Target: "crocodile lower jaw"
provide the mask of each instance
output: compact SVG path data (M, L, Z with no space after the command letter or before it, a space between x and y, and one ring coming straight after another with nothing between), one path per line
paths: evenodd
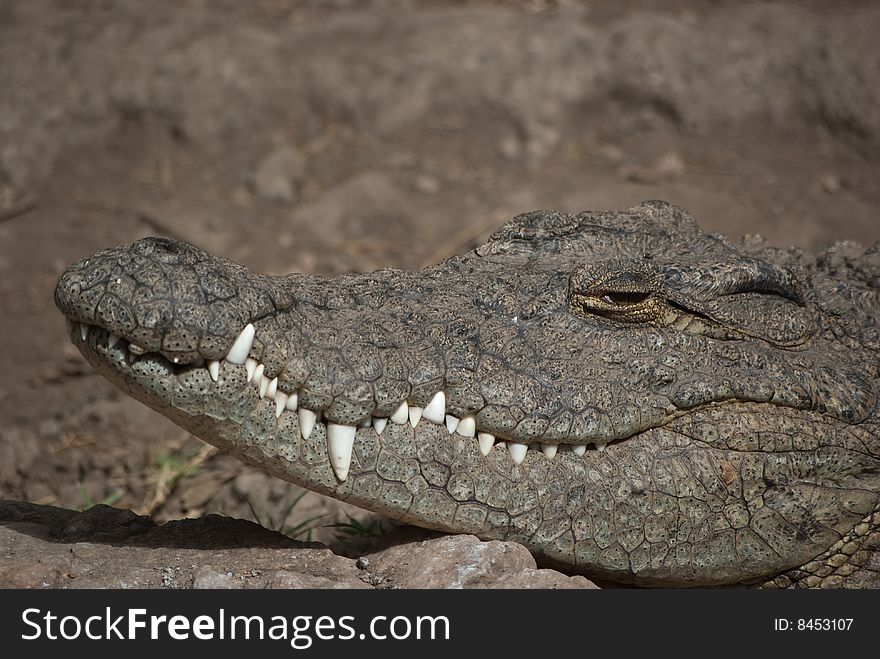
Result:
M582 457L589 450L604 451L608 442L597 439L593 442L574 444L532 442L528 444L505 438L480 430L475 416L467 415L460 418L446 413L445 393L439 390L423 408L403 400L389 417L368 417L356 425L336 423L323 418L321 410L313 410L299 404L299 391L283 391L277 377L270 379L264 375L264 365L248 356L254 337L253 325L248 325L238 337L223 360L200 360L181 365L176 358L170 359L160 352L147 351L99 326L73 322L68 319L68 332L74 340L94 343L96 348L102 348L106 358L117 370L134 369L143 359L151 359L151 368L164 367L166 376L179 376L188 371L198 370L216 383L230 375L230 369L239 369L239 380L258 391L262 404L273 406L278 423L285 422L284 415L296 414L300 436L307 440L318 424L326 424L327 449L329 461L338 480L343 483L348 477L355 435L358 429L370 427L380 436L389 422L414 428L422 421L444 426L451 433L477 441L482 455L487 457L493 451L506 450L513 463L521 464L531 450L542 455L548 460L553 460L558 452L569 452Z

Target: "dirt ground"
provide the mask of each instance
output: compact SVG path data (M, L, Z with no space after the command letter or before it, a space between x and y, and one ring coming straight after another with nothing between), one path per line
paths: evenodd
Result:
M880 7L876 2L596 1L184 0L1 0L0 7L0 496L78 509L101 501L151 514L159 521L220 511L343 547L363 528L329 526L364 514L287 484L217 453L94 374L68 340L51 296L63 267L104 247L156 234L185 239L263 272L343 273L387 266L417 268L475 246L503 219L537 207L570 210L625 208L647 199L661 198L688 208L705 229L732 236L758 232L772 244L818 252L834 241L876 242L880 237Z

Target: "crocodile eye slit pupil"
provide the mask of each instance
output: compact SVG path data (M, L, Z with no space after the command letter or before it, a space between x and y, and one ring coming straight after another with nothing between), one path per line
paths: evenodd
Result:
M601 299L604 303L621 307L627 307L637 305L642 303L649 297L649 293L637 292L606 292L601 295Z

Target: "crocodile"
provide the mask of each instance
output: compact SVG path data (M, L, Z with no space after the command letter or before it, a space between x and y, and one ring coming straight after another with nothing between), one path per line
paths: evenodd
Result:
M417 271L388 269L329 278L302 274L264 275L175 239L153 237L100 252L67 268L57 283L54 300L67 319L69 337L95 369L123 390L216 447L300 486L421 527L522 543L545 564L611 584L670 587L741 585L776 587L880 587L880 412L880 243L869 249L841 242L817 257L795 249L772 248L754 236L735 242L703 231L684 209L655 200L622 211L567 213L536 210L510 219L474 250Z

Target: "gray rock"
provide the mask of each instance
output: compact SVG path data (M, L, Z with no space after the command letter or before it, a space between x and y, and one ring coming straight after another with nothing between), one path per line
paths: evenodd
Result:
M482 542L471 536L448 536L412 541L401 535L401 543L359 560L338 556L322 545L297 541L247 521L212 515L196 519L184 519L159 525L128 510L99 505L82 512L22 502L0 501L0 547L4 547L0 564L0 586L11 588L364 588L376 587L429 588L548 588L595 587L583 577L568 577L552 570L538 570L528 550L514 543Z

